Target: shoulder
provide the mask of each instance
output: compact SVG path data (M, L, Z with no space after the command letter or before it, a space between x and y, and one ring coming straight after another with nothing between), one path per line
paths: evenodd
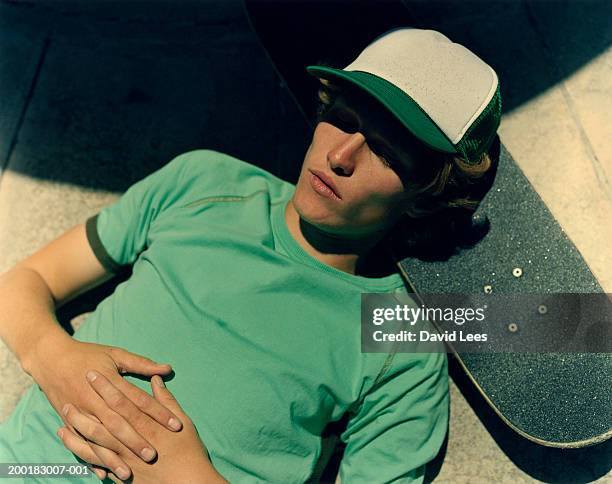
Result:
M178 172L182 181L194 180L218 183L227 186L236 184L243 185L246 181L257 179L266 181L268 184L282 186L290 184L266 170L258 166L225 153L207 149L198 149L183 153L171 160L168 164L173 166L173 171Z
M167 165L172 165L174 169L186 172L187 175L196 175L201 173L205 173L209 175L221 174L242 173L254 175L265 175L271 177L276 177L262 168L248 162L227 154L218 151L207 149L197 149L180 154L171 160Z
M379 391L383 388L394 388L395 393L421 392L428 388L443 393L448 392L448 367L447 356L445 352L425 353L393 352L395 353L364 353L361 396L359 400L362 401L368 394Z
M272 197L282 196L292 185L260 167L230 155L210 149L199 149L183 153L172 159L164 168L168 173L168 177L173 179L173 184L186 198L206 196L244 196L255 192L268 191Z
M439 351L441 352L421 353L399 352L392 355L393 357L393 363L390 365L390 369L394 371L403 371L407 369L412 369L421 371L425 373L437 373L445 370L447 366L447 356L445 352Z

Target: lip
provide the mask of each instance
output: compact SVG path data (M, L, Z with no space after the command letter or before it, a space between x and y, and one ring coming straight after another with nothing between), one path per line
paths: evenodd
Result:
M328 187L338 199L342 199L342 198L331 178L322 172L317 170L309 169L309 171ZM319 193L321 191L317 190Z

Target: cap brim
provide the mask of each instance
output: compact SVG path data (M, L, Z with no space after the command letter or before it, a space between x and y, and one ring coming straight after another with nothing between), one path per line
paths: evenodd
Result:
M420 140L431 148L435 150L454 154L458 152L449 139L427 114L409 95L381 77L362 71L346 71L325 66L307 66L306 71L314 76L330 80L339 79L346 81L360 88L370 94L386 107L404 126Z

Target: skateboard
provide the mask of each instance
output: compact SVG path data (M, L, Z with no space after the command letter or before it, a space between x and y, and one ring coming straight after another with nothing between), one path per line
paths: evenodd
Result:
M581 256L508 152L502 147L497 175L492 187L474 215L475 219L488 219L489 232L473 247L443 261L426 261L410 258L402 259L399 268L412 292L425 304L438 293L458 293L478 295L486 301L487 294L499 293L511 295L519 301L524 293L529 304L515 305L511 318L502 317L492 323L499 323L498 330L507 332L507 337L523 334L532 349L544 348L556 334L563 335L571 323L560 325L561 315L567 316L567 310L554 310L570 298L580 298L587 311L597 308L594 319L579 325L590 341L609 341L611 320L607 296ZM559 344L556 352L463 352L453 349L451 344L452 352L470 380L499 417L510 427L524 437L541 445L565 448L582 447L603 442L612 436L612 393L609 388L612 377L612 354L581 345L582 352L567 351Z
M520 303L512 310L512 317L492 317L487 328L505 341L522 338L528 349L513 351L467 351L447 342L449 350L473 385L502 421L521 436L543 446L563 448L579 448L603 442L612 436L612 356L607 343L589 347L583 344L573 350L564 343L577 340L576 331L582 332L582 341L609 342L612 323L609 300L577 249L566 235L512 157L497 139L499 163L493 184L473 217L474 226L487 227L479 241L470 248L438 260L407 257L398 262L398 268L411 294L425 306L435 303L440 294L472 294L475 303L493 295L514 296ZM316 36L303 24L317 25L316 15L321 15L321 8L307 2L300 5L303 11L297 17L292 5L245 0L245 9L251 25L281 79L310 123L313 118L317 81L306 73L304 67L322 60L317 52L327 52L326 61L345 66L380 33L395 27L414 24L400 2L387 2L384 13L363 1L352 6L363 10L351 16L351 28L361 33L358 37L343 35L332 8L325 8L325 25L334 25L334 29L320 28ZM358 30L354 24L360 19L368 19ZM589 297L596 298L596 308Z

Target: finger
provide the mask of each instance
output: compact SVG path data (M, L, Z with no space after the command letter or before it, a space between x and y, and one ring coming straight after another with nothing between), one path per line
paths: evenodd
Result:
M135 430L134 426L142 427L150 422L149 417L145 414L123 393L104 376L94 371L87 371L87 378L90 385L104 400L110 410L99 415L105 429L134 453L147 462L155 458L156 452L153 446ZM112 448L96 440L95 442L107 448ZM149 400L153 400L149 395Z
M103 464L102 465L109 470L122 480L126 480L129 479L132 473L130 467L114 452L89 441L89 446ZM112 473L108 472L109 479Z
M92 466L89 466L94 473L98 478L99 479L103 481L107 476L107 472L103 469L102 468L91 465Z
M97 422L100 422L100 420L94 415L82 409L79 409L81 413L85 415L93 420Z
M124 379L121 379L116 382L116 388L126 396L129 400L137 408L133 409L125 401L127 408L117 412L121 415L136 428L143 428L139 426L150 422L146 419L142 420L137 413L131 413L139 411L147 415L160 424L172 431L179 431L182 427L181 418L162 403L143 390L137 387ZM98 392L95 380L90 383L93 388L104 398L103 394ZM104 383L100 383L100 391L103 391Z
M123 484L123 481L116 476L112 473L108 473L107 477L115 483L118 484Z
M65 447L84 461L91 464L102 465L102 462L86 441L75 433L66 427L60 427L56 433L56 434L60 439Z
M156 375L151 378L151 385L153 393L156 399L166 407L171 410L176 414L186 417L186 415L182 408L172 393L168 389L165 385L164 380L158 375Z
M171 365L157 363L150 359L127 351L120 348L110 347L108 350L116 365L117 365L119 373L124 373L128 372L138 374L149 376L156 374L169 374L172 370Z
M60 438L67 449L68 449L84 461L90 464L90 468L100 480L104 480L107 476L106 470L102 468L105 464L103 462L93 450L90 444L83 437L66 427L61 427L57 432L58 437Z
M108 431L102 423L93 420L71 404L67 404L62 408L62 413L69 424L81 435L87 440L98 444L119 453L122 449L121 443Z
M141 389L124 380L118 382L118 386L141 411L163 426L172 431L179 431L182 427L182 419L180 415L158 399Z

